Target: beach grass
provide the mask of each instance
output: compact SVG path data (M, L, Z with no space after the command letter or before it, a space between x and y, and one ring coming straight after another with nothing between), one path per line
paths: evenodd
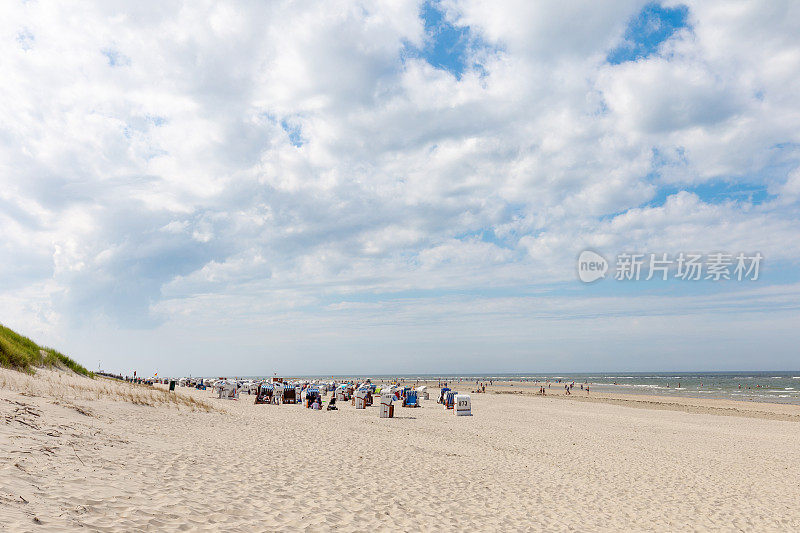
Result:
M16 372L0 371L0 388L19 392L28 396L48 396L69 404L73 400L94 400L107 399L126 402L136 405L155 407L163 405L209 412L217 410L204 400L148 386L96 376L74 360L54 349L40 346L30 339L0 324L0 366Z
M90 377L94 377L93 373L69 357L52 348L40 346L30 339L0 324L0 366L28 373L34 373L36 367L50 367L67 368L78 374Z
M204 399L169 391L164 388L160 388L98 376L93 379L63 369L63 367L54 366L50 368L40 367L36 374L0 368L0 390L16 392L26 397L43 397L51 399L86 414L92 411L91 404L79 404L74 402L93 402L103 400L128 403L140 406L155 407L163 406L194 411L215 412L220 410Z

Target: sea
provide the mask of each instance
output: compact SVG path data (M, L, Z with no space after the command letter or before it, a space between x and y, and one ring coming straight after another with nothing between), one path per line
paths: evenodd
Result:
M593 391L657 395L677 397L714 398L761 402L800 404L800 371L742 371L738 372L623 372L601 373L501 373L477 374L417 374L364 376L376 379L395 379L407 382L436 380L451 383L522 381L538 388L538 383L547 382L576 383L576 387L587 382Z

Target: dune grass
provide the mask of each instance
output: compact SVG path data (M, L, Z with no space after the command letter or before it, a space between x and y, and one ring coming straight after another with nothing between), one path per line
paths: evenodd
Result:
M209 412L218 411L214 406L204 400L153 387L125 382L103 377L96 379L94 374L73 360L54 349L40 346L30 339L0 324L0 366L10 370L0 369L0 388L15 391L30 396L43 396L52 398L86 414L85 409L70 403L74 400L94 400L107 399L145 406L170 406L175 408ZM37 368L45 369L33 376ZM70 369L74 374L62 370ZM93 379L84 379L81 375Z
M0 324L0 366L33 374L35 367L64 367L84 376L95 377L87 369L72 359L54 349L40 346L30 339Z
M153 407L167 407L181 410L186 409L192 411L223 412L204 399L169 391L165 388L154 387L106 378L102 376L91 379L55 368L51 369L40 367L35 376L29 373L0 368L0 389L19 393L25 396L47 398L52 402L74 408L83 414L91 416L94 409L91 403L75 403L80 402L106 400L131 403L135 405Z

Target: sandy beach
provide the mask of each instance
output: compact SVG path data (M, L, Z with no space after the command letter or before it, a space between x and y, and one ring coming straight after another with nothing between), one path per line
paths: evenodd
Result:
M235 401L213 399L210 392L179 387L177 395L104 379L91 380L59 371L39 370L34 377L2 368L0 380L0 530L36 531L84 528L89 531L300 530L314 531L518 530L543 531L787 531L800 529L800 445L800 406L614 396L594 398L508 394L502 389L472 396L473 417L457 417L430 399L418 409L398 408L395 419L379 419L377 406L358 411L347 403L335 412L314 411L295 405L256 405L248 394Z
M800 532L800 0L586 1L535 0L111 1L0 1L0 532L489 532Z

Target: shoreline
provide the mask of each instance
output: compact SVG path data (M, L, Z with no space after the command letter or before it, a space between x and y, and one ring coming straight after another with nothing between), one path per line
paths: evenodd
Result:
M544 397L583 402L603 403L641 409L669 410L700 414L712 414L724 416L736 416L776 420L800 422L800 406L791 404L715 398L673 397L657 395L648 395L637 393L612 393L600 392L582 396L579 391L568 396L563 394L551 393ZM492 391L493 394L520 394L518 391ZM542 397L534 393L525 392L521 394L527 397Z
M504 382L486 386L486 392L476 395L516 395L534 398L551 398L581 402L589 402L623 406L632 408L676 411L699 414L714 414L722 416L733 416L774 420L800 422L800 405L789 403L731 399L725 398L682 396L672 396L634 392L610 392L606 389L595 391L595 384L589 384L592 388L589 394L579 389L573 389L570 395L564 394L563 388L555 387L548 389L544 397L538 394L539 383L525 382ZM467 395L475 387L475 383L462 383L451 384L454 389L462 388ZM418 382L434 389L438 381Z

